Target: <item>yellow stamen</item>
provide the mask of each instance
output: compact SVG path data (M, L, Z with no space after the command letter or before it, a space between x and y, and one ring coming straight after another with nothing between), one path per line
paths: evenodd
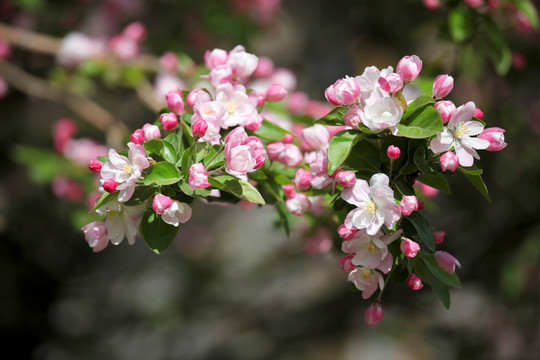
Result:
M376 246L371 242L367 247L367 251L370 253L374 253L376 249Z
M459 138L465 135L466 133L467 128L465 124L466 123L461 123L456 129L454 132L454 136L457 138Z
M230 102L229 102L227 106L227 112L230 114L234 112L235 110L236 112L237 107L234 103Z
M370 278L371 276L371 270L369 269L364 269L361 273L361 275L362 279L366 280Z
M129 164L125 164L123 168L123 171L128 174L132 174L133 171L132 170L131 166Z
M365 207L369 214L370 213L371 215L375 214L376 209L376 205L371 201L370 201L366 203Z

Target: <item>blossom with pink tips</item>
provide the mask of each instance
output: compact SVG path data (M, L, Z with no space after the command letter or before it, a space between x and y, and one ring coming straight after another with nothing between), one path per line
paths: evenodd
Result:
M408 287L412 289L413 290L419 290L423 288L423 284L421 279L415 274L414 273L410 273L406 280Z
M160 130L158 126L147 123L141 128L144 132L144 140L147 141L154 139L159 139L161 138L161 134Z
M329 252L332 248L332 241L329 233L328 228L320 226L317 230L313 236L309 237L304 241L303 246L304 252L307 254L325 254Z
M311 207L311 202L305 194L301 193L296 193L294 197L291 198L286 201L286 207L289 212L297 216L303 216L304 212L308 211Z
M352 258L355 256L351 254L347 255L346 255L340 258L339 262L339 266L341 270L348 273L355 269L356 266L352 263Z
M205 91L201 89L197 88L189 92L186 98L186 105L193 108L198 104L206 103L207 102L211 101L211 98L209 94Z
M84 196L84 189L82 185L78 182L70 179L63 176L57 176L52 183L52 189L54 193L58 198L62 199L66 199L75 202L80 201Z
M137 233L137 224L135 219L143 210L145 205L131 206L126 206L121 202L116 199L114 199L95 211L99 215L105 216L105 224L107 237L113 245L117 245L121 243L125 237L127 238L130 245L133 245L135 241Z
M302 114L304 113L309 101L308 95L302 92L294 92L289 95L287 102L287 109L293 114L297 115Z
M438 195L439 194L439 190L435 188L420 182L418 180L414 182L416 183L413 185L418 188L423 195L428 198L432 198ZM422 208L420 202L419 203L419 209L421 210Z
M334 173L333 177L336 182L344 187L353 186L356 180L356 176L354 172L350 171L344 171L340 169L339 169Z
M441 230L436 230L438 231L434 231L433 234L435 244L442 244L444 241L445 235L446 237L446 232Z
M333 98L340 105L349 105L353 104L358 101L361 93L360 87L358 83L355 78L346 77L338 80L333 84Z
M452 101L446 100L442 100L435 102L434 107L439 113L443 122L443 123L447 123L455 112L456 111L456 107Z
M439 7L440 5L440 0L423 0L423 3L425 7L431 10L433 10Z
M433 88L432 95L434 99L442 99L450 93L453 88L454 84L454 80L452 76L445 74L436 77L433 83Z
M204 55L204 60L206 65L209 70L211 70L220 65L222 65L226 64L228 58L228 54L226 50L216 48L211 51L207 50Z
M484 150L491 151L499 151L503 149L507 146L506 142L504 140L504 134L505 130L501 128L497 127L490 127L492 128L487 128L483 130L478 137L485 140L489 141L490 145Z
M416 257L417 254L420 249L420 248L419 244L407 238L402 238L401 245L400 243L400 248L403 254L407 257L412 258Z
M171 112L179 116L183 113L184 109L184 105L183 98L182 94L180 90L171 90L166 94L167 106Z
M447 252L443 251L436 251L434 255L434 257L437 263L442 269L451 274L455 273L455 268L456 266L460 268L461 268L461 264L459 262L456 258Z
M422 68L422 62L418 56L413 55L411 56L405 56L398 62L396 70L397 74L400 76L404 83L410 82L416 79L420 73Z
M124 29L122 33L125 36L137 42L142 42L146 36L146 28L142 23L138 22L135 22L128 24Z
M311 174L311 186L316 189L321 189L332 184L333 180L328 174L328 158L326 154L327 153L317 152L315 156L315 160L311 162L309 166Z
M399 158L401 154L401 152L400 148L393 145L390 145L387 149L387 155L390 159L395 160Z
M217 87L215 99L216 101L224 104L225 110L223 117L221 119L221 127L226 128L240 125L246 127L248 127L253 124L262 123L262 118L258 112L256 106L257 99L251 98L247 95L246 88L242 85L233 85L228 82Z
M293 198L296 194L296 189L294 185L290 184L285 184L287 185L283 185L282 188L287 199L289 199Z
M362 121L361 118L362 113L363 115L363 110L357 105L352 105L346 113L344 117L345 126L346 125L352 127L353 129L357 129Z
M213 86L216 87L220 85L232 82L233 76L233 70L231 66L227 64L222 64L224 65L219 65L213 68L208 75L208 79Z
M207 122L201 119L199 119L191 123L193 136L196 138L204 137L208 128Z
M84 233L85 239L90 247L91 247L94 253L100 252L108 245L109 241L107 235L106 226L104 222L100 221L96 221L88 224L82 227Z
M140 51L140 46L138 42L130 37L123 35L117 35L108 40L108 47L115 56L120 60L125 61L129 61L135 59L139 55Z
M400 205L399 205L402 215L407 216L408 216L413 212L418 210L418 201L416 197L417 196L412 195L410 196L403 196L402 200L400 201Z
M235 77L240 78L246 78L252 75L256 68L258 63L258 57L245 51L244 47L238 44L234 49L230 51L228 57L227 62L233 70Z
M442 171L446 171L448 170L452 172L453 172L458 168L459 164L459 159L453 152L449 151L445 153L440 157L440 164Z
M372 296L378 288L383 289L384 285L384 280L382 274L377 271L373 269L365 268L361 267L357 267L350 272L348 276L348 281L352 282L356 287L356 288L362 292L363 299L366 299Z
M189 177L188 184L193 191L195 188L205 188L211 186L208 181L208 173L203 163L197 163L190 166L189 171Z
M348 228L357 229L366 229L367 234L374 235L385 225L389 229L393 228L394 224L400 217L400 211L399 207L395 202L393 190L389 186L389 179L387 175L379 173L372 176L369 185L365 180L357 179L354 185L344 189L341 196L345 201L358 207L350 212L345 219L345 224Z
M281 142L275 142L267 145L267 151L268 155L272 160L280 162L291 168L297 167L301 163L303 159L303 155L300 149L296 145L292 144L284 144Z
M348 228L343 224L338 227L337 231L340 237L344 239L345 240L351 240L354 236L358 230Z
M266 92L266 99L269 101L274 102L278 102L284 99L287 95L287 90L283 85L278 83L275 83L270 86Z
M66 145L72 140L77 130L76 124L71 119L67 118L62 118L55 122L53 127L53 131L54 145L56 151L62 154L64 153Z
M192 124L196 124L200 120L204 120L206 126L206 130L204 133L203 139L214 145L219 144L221 137L220 131L222 119L225 115L225 104L217 101L207 101L195 104L193 117L191 118ZM203 123L199 124L204 127Z
M377 268L381 263L388 256L392 257L388 250L387 246L401 235L402 230L397 231L389 235L385 235L380 231L373 235L369 235L363 228L355 233L352 239L344 241L342 244L342 251L346 253L354 253L355 255L352 261L355 265L367 268Z
M307 170L303 168L299 168L296 173L294 181L295 185L301 190L306 191L304 190L308 190L311 185L311 173Z
M172 131L176 129L179 123L175 114L171 112L172 113L164 113L160 115L159 119L165 131Z
M312 125L314 126L303 128L301 136L303 141L309 150L318 150L326 148L328 146L330 139L330 134L325 126L318 124Z
M167 208L166 208L161 216L164 222L168 224L173 226L178 227L180 223L184 223L190 220L192 214L192 210L190 206L186 203L177 201L178 200L173 200L171 205Z
M367 325L372 326L372 327L377 325L380 321L382 321L384 314L382 308L379 303L374 303L367 309L364 315L364 319Z
M255 151L252 147L248 145L248 137L243 127L239 126L229 133L225 139L225 145L224 152L226 163L226 172L232 175L244 177L249 172L254 171L257 164Z
M381 89L389 93L395 93L399 91L403 88L403 81L399 74L395 73L391 73L383 77L381 76L378 81L379 85L380 85Z
M156 194L153 199L153 202L152 207L154 211L155 212L160 215L162 215L166 209L170 207L171 206L173 201L170 197L160 194Z

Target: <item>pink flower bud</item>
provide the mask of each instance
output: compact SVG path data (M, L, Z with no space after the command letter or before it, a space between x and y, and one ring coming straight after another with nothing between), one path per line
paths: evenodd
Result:
M489 141L490 143L489 147L485 150L490 151L499 151L505 148L508 145L504 141L504 134L505 130L501 128L495 127L490 128L486 128L478 137L485 140Z
M193 108L197 103L203 103L207 102L211 100L210 96L206 91L197 88L191 91L186 98L186 103L189 107Z
M266 99L266 95L263 93L258 91L252 90L248 95L248 96L250 99L254 99L254 101L256 105L254 106L258 107L262 106L265 103Z
M167 131L171 131L175 130L178 125L178 121L176 115L173 113L165 113L161 114L159 119L162 124L164 130Z
M446 232L444 231L438 230L433 232L433 236L434 238L435 244L442 244L446 235Z
M273 102L277 102L283 100L287 95L287 89L282 85L278 83L275 83L270 86L266 92L266 99L269 101Z
M221 84L227 83L232 81L233 75L233 70L231 66L227 64L219 65L212 69L208 75L208 79L212 85L216 87Z
M94 253L100 252L108 245L109 241L107 237L107 232L105 223L101 221L95 221L97 222L92 222L84 226L82 229L84 233L85 239L90 247L91 247Z
M348 240L352 239L358 230L354 229L350 229L343 224L339 226L337 231L340 237L344 239L344 240Z
M438 111L441 116L443 123L447 123L455 112L456 111L456 107L452 101L446 100L440 100L442 101L438 101L434 104L434 108Z
M373 327L374 326L378 324L383 318L384 314L382 308L379 303L373 303L366 311L364 317L365 321L368 325Z
M270 77L274 71L274 64L272 60L270 58L262 56L263 57L259 57L259 60L256 68L253 74L256 77L263 78Z
M286 201L286 207L289 212L297 216L302 216L305 211L309 210L311 206L311 202L305 194L301 193L296 193L294 197Z
M140 47L137 41L129 37L122 35L116 35L111 38L108 42L108 47L117 58L121 60L126 61L132 60L138 56L140 51Z
M336 82L333 86L334 92L334 96L339 105L350 105L358 101L361 92L360 87L358 83L355 78L346 77L346 78L338 80Z
M472 8L476 8L482 5L484 1L485 0L464 0L464 1L468 6Z
M420 290L423 286L423 284L421 280L416 274L412 273L410 273L406 281L408 286L413 290Z
M311 179L312 175L311 174L308 170L301 168L297 170L294 181L296 185L299 189L304 191L310 188L311 184Z
M284 190L285 195L288 199L292 199L296 194L296 190L294 185L290 184L287 184L282 186L283 192Z
M411 195L413 196L403 196L403 197L400 203L400 208L401 212L404 216L408 216L413 212L418 210L418 201L416 197L417 196Z
M483 120L484 114L482 110L478 108L476 108L474 113L474 117L480 120Z
M135 22L130 24L123 29L123 35L139 43L143 41L146 36L146 29L144 25L139 22Z
M346 187L354 185L356 181L356 177L355 173L351 171L347 171L337 170L334 174L334 179L336 182L344 187Z
M440 160L440 164L442 171L446 171L448 170L452 172L453 172L458 168L459 162L457 155L450 151L448 151L441 156Z
M434 255L435 260L442 269L451 274L455 273L455 269L456 265L461 269L461 265L457 259L447 252L443 251L436 251Z
M527 60L525 56L521 53L516 52L512 54L512 65L514 68L518 70L522 70L526 68L527 66Z
M414 55L410 56L405 56L398 62L397 66L396 71L402 79L404 83L410 82L417 78L422 68L422 62L418 56Z
M293 142L294 140L294 138L292 134L286 134L281 140L281 142L285 144L289 144Z
M352 254L348 254L350 255L346 255L340 258L339 262L339 266L341 270L348 273L356 268L356 267L352 262L353 257L354 259L354 255Z
M266 148L268 155L272 161L280 161L281 156L282 157L285 150L285 146L286 145L281 142L272 142L274 143L269 143Z
M335 95L335 90L334 86L335 84L331 85L325 90L325 97L328 102L332 105L334 106L338 106L342 104L337 100L337 99Z
M258 169L267 161L266 154L264 149L264 145L261 139L255 136L249 136L247 139L246 144L252 148L254 152L254 155L256 162L254 169Z
M293 114L297 115L302 114L305 112L309 99L307 95L305 93L301 92L292 92L288 98L287 107L289 111Z
M399 158L401 154L401 152L400 148L392 145L390 145L387 150L387 155L390 159L395 160Z
M160 65L162 69L166 72L171 73L176 73L178 70L179 63L178 56L173 52L169 51L165 53L160 57Z
M207 122L201 119L197 119L192 125L192 128L193 136L197 138L203 137L205 135L208 128Z
M344 117L344 118L345 125L352 127L353 129L357 129L359 125L362 121L361 120L361 114L363 114L363 110L357 105L353 105L353 106L349 108Z
M445 74L436 77L433 84L433 90L432 94L433 98L437 99L441 99L448 95L452 90L454 85L454 81L453 77Z
M154 211L158 214L161 215L172 205L173 201L170 197L160 194L156 194L154 197L152 206Z
M204 54L204 62L209 70L211 70L217 66L225 64L227 61L228 56L227 51L220 49L215 49L211 51L207 50Z
M378 84L380 85L383 90L389 93L394 93L402 89L403 87L403 81L398 73L391 73L383 77L381 76L378 80Z
M423 3L425 7L431 10L433 10L439 7L440 5L440 0L423 0Z
M400 248L402 252L406 257L413 258L415 257L420 249L420 248L419 244L407 238L402 238Z
M144 144L144 131L141 129L137 129L130 137L130 141L138 145L140 145Z
M317 124L310 127L303 129L301 136L304 143L309 149L317 150L325 148L328 146L330 139L330 135L326 127L322 125Z
M7 60L11 55L11 46L9 42L7 40L3 39L0 38L0 59L2 59Z
M287 166L293 168L297 167L302 161L303 160L303 156L302 152L296 145L292 144L285 144L284 147L285 145L284 155L280 162L284 163Z
M113 179L107 179L103 184L103 188L106 192L111 193L113 193L117 191L116 189L118 185L118 183Z
M180 115L183 113L184 109L184 104L182 94L180 90L170 90L166 95L167 105L169 109L171 112L177 114L175 115Z
M195 188L205 188L211 186L208 181L208 173L205 167L202 163L197 163L190 166L189 171L189 177L188 184L193 191Z
M149 124L145 124L142 129L143 131L144 129L144 140L147 141L154 139L159 139L161 138L161 134L160 130L158 126Z
M100 161L96 159L92 159L89 164L89 168L91 171L98 172L101 170L103 163Z
M68 142L72 139L76 132L77 128L75 124L71 119L67 118L60 118L54 125L53 129L54 145L57 152L62 153Z

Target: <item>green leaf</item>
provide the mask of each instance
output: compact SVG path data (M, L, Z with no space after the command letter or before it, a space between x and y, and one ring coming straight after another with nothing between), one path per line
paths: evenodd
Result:
M449 18L448 22L450 34L454 41L458 43L464 42L466 40L470 37L473 31L474 27L473 20L469 11L466 7L462 6L455 8L451 10L449 14Z
M416 172L418 169L414 161L414 155L417 149L426 145L426 141L419 139L410 139L408 144L407 151L407 161L404 166L399 170L400 174L410 174Z
M193 145L195 140L192 134L192 132L191 128L187 122L188 121L182 120L181 123L182 132L181 141L183 142L184 148L191 148ZM183 117L185 117L188 113L184 113Z
M65 174L74 167L67 159L60 156L49 150L40 149L19 145L15 146L14 158L19 163L29 167L29 174L32 180L38 183L47 183L52 182L55 178L61 174Z
M446 194L450 195L451 193L449 185L446 179L443 175L439 173L435 173L434 175L424 174L420 174L417 179L420 182L430 186L439 190Z
M354 144L364 137L354 130L345 130L339 132L331 138L328 149L328 174L332 175L339 166L346 160L349 155Z
M211 185L219 189L230 193L240 199L249 201L258 204L264 205L265 201L257 189L247 182L230 175L221 175L214 178L209 178L208 180Z
M91 212L93 212L102 207L111 201L118 198L118 192L112 193L104 192L101 196L96 202Z
M224 156L223 147L220 145L214 145L211 149L208 155L208 156L205 157L204 162L206 169L208 170L222 166L225 164L225 160ZM215 155L219 152L220 152L217 156Z
M394 186L398 189L401 194L409 196L415 195L415 192L413 186L405 179L402 178L394 182Z
M157 193L157 188L153 187L141 186L136 186L133 194L129 200L124 203L125 205L129 206L133 206L138 205L145 202L146 201L151 197Z
M429 175L433 175L437 174L437 172L431 168L426 158L426 148L424 147L418 147L414 153L413 160L418 169L424 174Z
M483 196L491 203L491 199L489 195L488 190L481 176L482 175L475 175L464 173L466 174L464 174L467 178Z
M287 237L290 237L290 230L288 220L289 213L286 208L286 205L282 202L278 202L275 204L277 212L280 218L280 224L284 229L286 233Z
M162 161L150 166L149 170L144 179L144 185L150 185L154 184L159 185L168 185L176 183L182 178L182 175L176 166L166 161Z
M450 305L450 297L449 288L447 285L440 281L425 268L424 263L420 261L416 261L414 269L415 273L421 278L423 282L428 283L446 308L449 309Z
M163 139L168 142L172 145L175 150L176 153L178 153L180 144L179 145L179 140L178 135L174 133L170 133Z
M292 133L271 122L266 120L264 120L260 128L253 133L259 138L271 141L279 141L283 139L287 135Z
M481 44L494 64L496 70L499 75L505 75L510 69L512 62L512 52L505 40L502 31L491 17L485 15L483 24L486 29L486 39Z
M165 160L172 163L176 163L177 159L176 160L177 153L176 155L176 150L172 144L165 140L159 139L153 139L144 143L145 150L151 153L159 156Z
M367 139L362 140L357 142L351 149L349 154L344 163L351 168L358 171L362 170L366 170L372 172L380 172L381 162L379 157L379 153L377 145Z
M472 175L481 175L483 172L483 170L474 165L473 165L469 167L465 167L459 166L458 168L462 173Z
M139 230L145 241L153 251L159 254L166 250L173 242L178 232L179 228L165 223L159 215L155 213L151 207L150 207L145 210L139 228Z
M403 221L406 221L413 225L420 239L430 250L435 251L435 244L432 232L429 225L428 221L417 211L415 211L408 216L403 218Z
M316 120L315 121L316 124L326 125L331 126L335 126L344 125L344 116L348 110L348 107L338 106L331 110L328 114L323 117Z
M415 112L408 117L404 123L398 124L399 133L405 137L417 139L426 138L433 136L443 131L443 126L441 116L437 110L430 106L426 106Z
M539 21L538 14L534 5L528 0L516 0L515 3L517 9L527 16L532 25L535 29L538 29L539 25Z
M424 263L431 274L439 280L447 285L458 288L461 287L461 283L458 277L455 273L450 274L441 268L434 259L431 255L421 254L420 253L420 257Z
M183 180L179 182L179 186L182 192L187 195L193 197L206 197L210 195L211 189L210 187L204 188L195 188L193 191L187 182Z
M184 177L184 178L188 178L189 169L191 165L191 153L193 149L191 148L187 148L182 154L180 161L180 165L182 173Z
M435 100L431 97L427 95L421 95L410 103L411 104L408 104L407 108L402 117L402 121L406 119L416 112L417 111L427 106L435 103Z

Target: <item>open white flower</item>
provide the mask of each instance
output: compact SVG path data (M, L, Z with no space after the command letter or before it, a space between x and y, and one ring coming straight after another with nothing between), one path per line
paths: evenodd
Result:
M356 254L352 260L353 265L369 268L378 268L387 257L392 258L392 256L388 251L387 246L401 235L402 231L401 229L389 235L383 236L383 232L379 231L374 235L370 235L364 230L360 230L355 234L353 238L342 243L342 250L346 253L351 253ZM385 272L382 268L381 271Z
M134 217L140 214L144 209L144 204L136 206L127 206L115 199L106 204L102 207L96 210L99 215L106 216L105 222L105 226L108 240L110 240L112 244L117 245L121 243L126 236L131 246L135 241L137 230L137 225L134 219Z

